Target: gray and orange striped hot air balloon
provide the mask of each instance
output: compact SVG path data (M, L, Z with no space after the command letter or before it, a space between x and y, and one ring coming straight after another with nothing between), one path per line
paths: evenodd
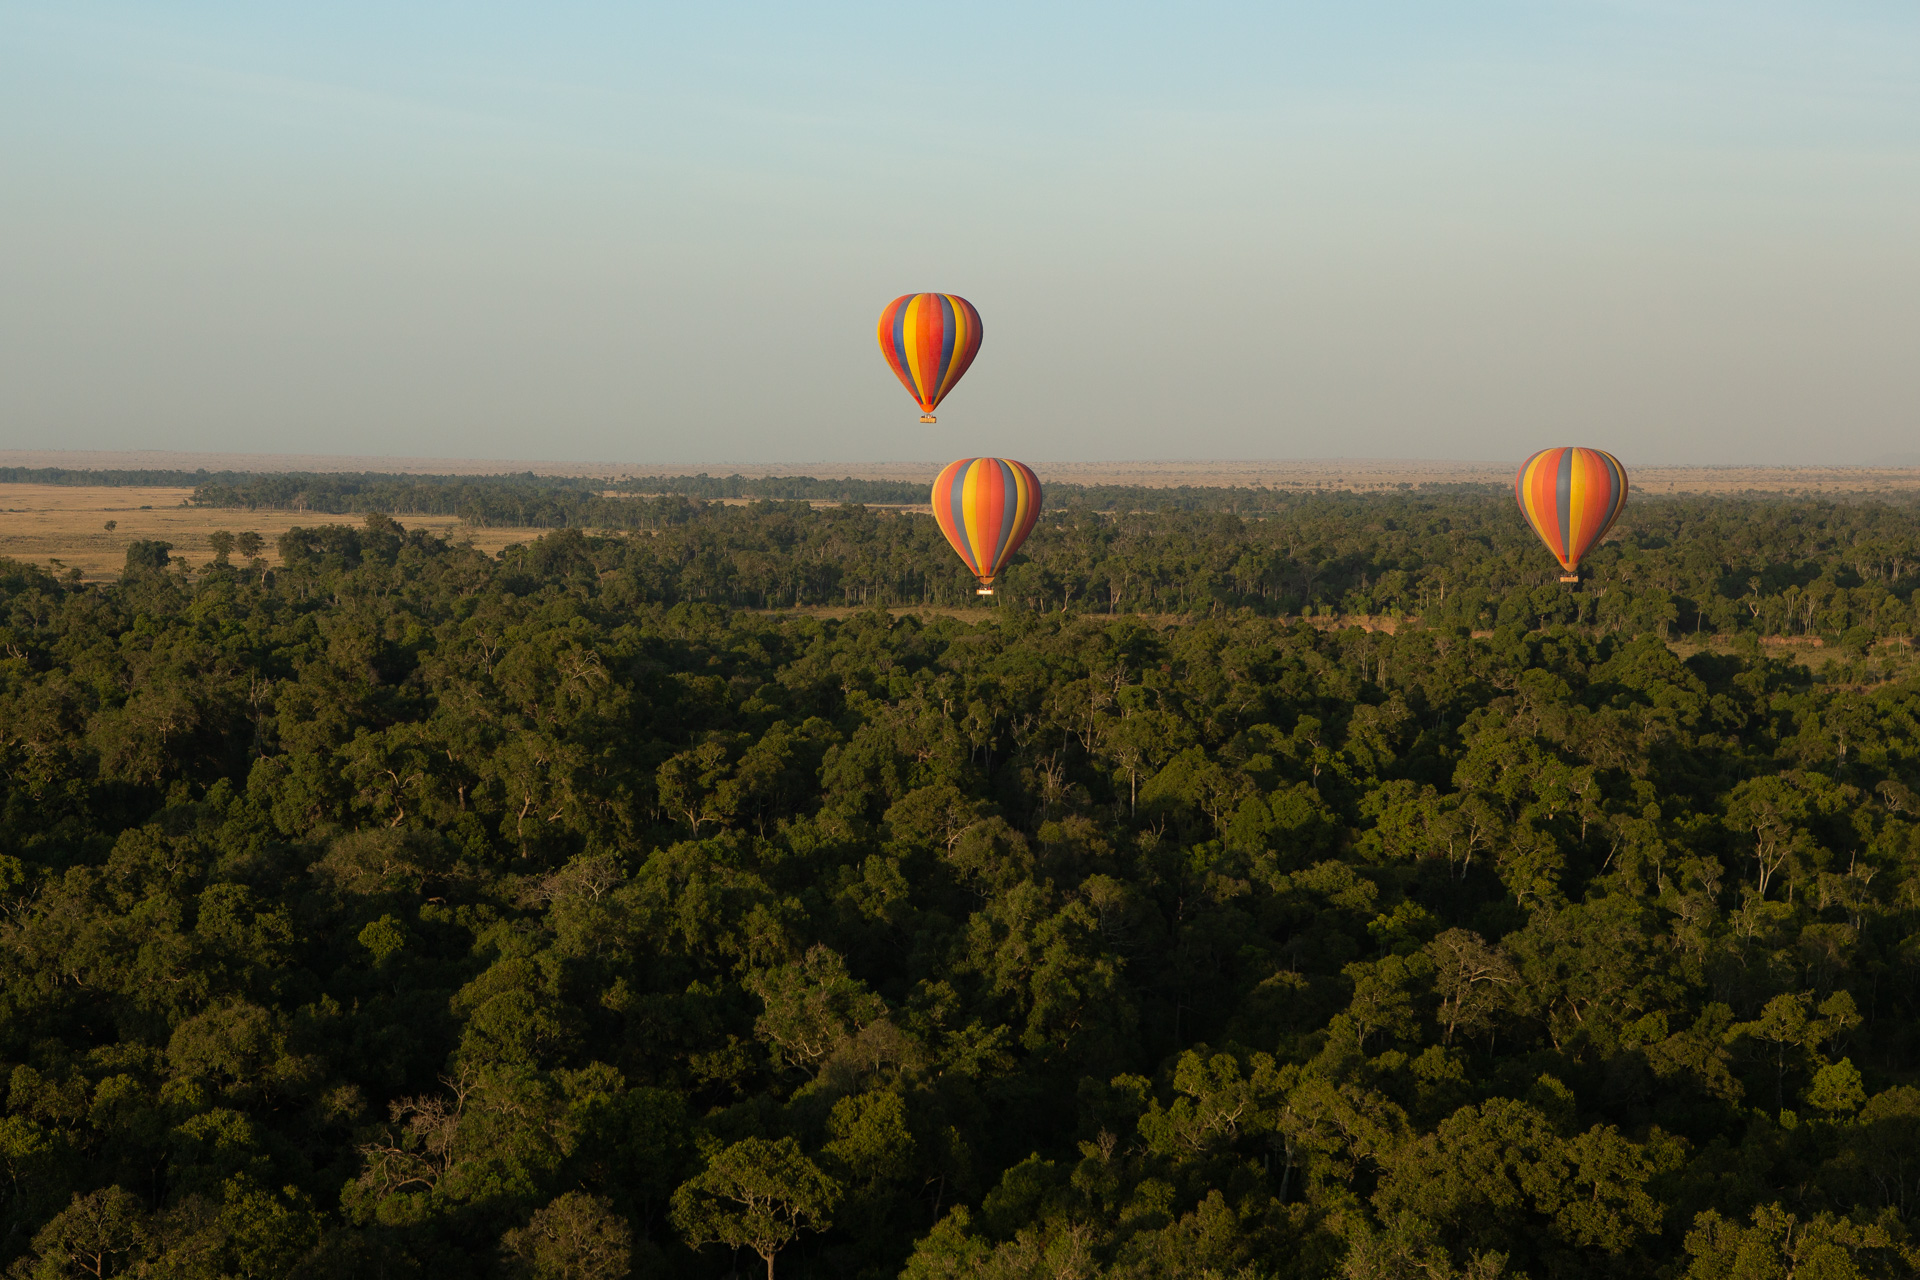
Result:
M952 294L920 293L898 297L885 308L878 322L877 341L890 367L922 409L921 422L934 423L933 411L964 375L978 353L983 333L979 312L965 299Z
M1593 546L1597 545L1617 519L1628 494L1628 478L1623 466L1609 452L1581 447L1562 447L1543 450L1532 455L1520 467L1515 480L1515 498L1525 517L1565 570L1562 582L1577 582L1579 561Z
M935 480L931 495L932 511L942 531L968 570L980 580L979 595L993 595L993 581L1027 537L1038 519L1043 499L1041 484L1032 469L1017 460L993 458L965 458L949 463Z

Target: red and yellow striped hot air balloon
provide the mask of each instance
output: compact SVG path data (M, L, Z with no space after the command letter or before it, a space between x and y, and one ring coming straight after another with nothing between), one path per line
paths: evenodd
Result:
M972 304L955 294L921 293L900 296L885 308L878 323L878 343L891 368L922 409L922 422L934 423L933 409L946 397L968 369L979 351L983 332L980 316Z
M942 470L932 487L932 509L940 528L967 568L981 580L979 594L992 595L991 583L1033 529L1042 505L1042 488L1034 472L1022 462L994 458L966 458L951 463Z
M1601 540L1618 517L1628 494L1628 476L1616 458L1603 451L1578 446L1545 449L1529 457L1520 467L1515 479L1515 497L1524 515L1567 573L1560 581L1575 583L1580 559Z

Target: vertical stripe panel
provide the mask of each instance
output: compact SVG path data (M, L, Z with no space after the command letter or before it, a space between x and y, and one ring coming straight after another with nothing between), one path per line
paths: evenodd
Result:
M977 574L990 574L992 547L979 518L979 508L986 464L983 459L975 458L969 461L964 476L961 503L971 555L971 568Z
M943 531L969 571L977 571L977 565L966 532L963 502L965 474L972 460L965 459L949 464L936 483L934 495L934 510Z
M950 298L946 295L932 295L938 302L938 312L941 328L937 366L929 388L929 394L936 405L944 395L950 378L956 340L956 314Z
M980 543L985 549L982 559L982 568L989 580L997 573L1001 563L1003 547L1003 515L1006 503L1004 470L998 459L981 459L976 464L980 479L979 495L972 507L975 522L980 530Z
M956 305L964 311L966 319L966 341L964 350L957 356L955 368L948 378L947 387L949 391L968 370L979 352L983 337L983 325L977 309L964 299L955 297Z
M995 458L994 463L999 482L1000 504L999 516L995 524L996 547L993 568L996 573L1004 566L1012 551L1012 534L1017 520L1019 503L1019 489L1018 480L1012 468L1005 460Z
M944 397L953 380L956 361L964 349L965 326L964 317L950 295L937 295L942 306L944 329L940 367L938 378L931 392L936 404Z
M977 314L965 300L954 295L941 295L947 307L952 329L945 362L935 401L944 398L965 372L978 345L978 332Z
M920 323L925 312L925 298L915 293L906 303L906 313L900 317L900 355L906 356L906 369L914 385L914 397L924 408L927 401L927 373L925 369L924 344L920 340Z
M994 561L997 550L997 528L986 519L986 511L991 501L992 486L997 479L997 469L990 458L975 459L970 470L971 482L967 504L970 538L975 549L977 570L983 577L983 581L990 580L994 570Z
M1574 553L1572 542L1573 471L1575 450L1570 449L1559 450L1558 464L1556 469L1553 512L1553 522L1558 536L1559 548L1558 553L1563 567L1567 566Z
M1026 509L1022 526L1018 535L1022 543L1035 526L1043 505L1043 489L1035 473L1027 466L1020 464L1022 473L1029 490Z
M921 294L915 311L918 324L918 365L916 382L919 388L923 411L931 412L937 400L941 339L941 309L936 295Z
M919 295L909 298L903 310L901 320L901 353L909 373L909 385L917 403L924 400L921 390L921 377L918 328Z
M978 459L968 459L960 464L954 479L953 500L954 521L963 547L963 561L971 571L977 574L981 571L982 551L970 518L974 471L977 467Z
M1537 452L1524 461L1516 473L1514 484L1514 495L1516 503L1529 525L1538 534L1538 524L1533 515L1527 488L1530 476L1539 456Z
M998 522L992 518L999 481L999 469L992 458L975 459L972 470L974 481L969 508L969 521L973 534L977 566L988 582L993 576L998 549Z
M951 545L955 543L955 532L952 521L950 502L951 485L954 464L948 464L937 476L931 491L931 504L932 513L942 533Z
M1548 545L1558 559L1564 562L1565 554L1564 534L1559 517L1558 483L1561 464L1565 450L1551 450L1542 460L1539 478L1536 483L1537 511L1539 521L1546 534Z
M1568 453L1567 473L1569 478L1566 526L1567 538L1566 543L1567 555L1563 563L1570 571L1585 550L1588 532L1587 519L1593 484L1585 452L1578 448L1569 448Z
M1529 480L1528 501L1528 512L1536 531L1558 560L1563 554L1553 519L1554 503L1554 485L1557 474L1559 450L1546 450L1536 457Z
M1539 519L1534 488L1538 471L1542 464L1543 453L1536 453L1523 468L1519 489L1519 499L1522 510L1538 536L1543 538L1547 536Z
M1032 472L1023 464L1016 462L1008 462L1016 488L1017 498L1008 540L1008 556L1023 542L1031 527L1036 495L1036 488L1031 479Z
M901 298L894 326L894 347L903 372L903 381L916 400L920 398L914 375L910 345L909 317L915 300L911 295Z
M1564 529L1560 519L1559 504L1559 475L1566 450L1556 448L1542 462L1542 471L1539 483L1540 499L1538 511L1541 524L1547 531L1549 545L1558 560L1564 563L1566 552Z
M908 299L904 296L895 300L883 312L879 322L877 337L886 360L896 376L911 393L913 389L910 375L902 359L900 344L899 320Z
M1532 479L1535 467L1539 464L1540 454L1536 453L1525 462L1516 476L1515 489L1516 501L1528 522L1538 536L1540 532L1539 523L1534 513L1531 490Z
M1629 487L1628 479L1624 468L1614 456L1609 453L1602 452L1601 456L1605 459L1612 473L1613 479L1613 501L1611 510L1600 532L1600 537L1604 538L1623 510Z
M1584 449L1575 449L1578 505L1572 529L1571 561L1576 565L1598 539L1612 500L1613 480L1611 470L1596 452Z

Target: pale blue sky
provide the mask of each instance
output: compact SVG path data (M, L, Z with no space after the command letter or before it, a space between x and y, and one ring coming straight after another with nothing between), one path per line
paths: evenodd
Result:
M1546 443L1594 443L1634 461L1865 461L1920 449L1920 8L1909 3L1506 3L1294 5L389 5L0 3L0 448L163 448L703 462L933 458L992 451L1039 461L1075 458L1514 457ZM984 314L984 351L929 429L876 352L872 323L887 299L918 288L964 293Z

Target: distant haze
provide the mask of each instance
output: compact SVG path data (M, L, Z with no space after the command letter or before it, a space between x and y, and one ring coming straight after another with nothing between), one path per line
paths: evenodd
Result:
M0 448L187 450L720 463L952 457L984 451L1045 459L1518 457L1543 444L1592 443L1635 463L1914 463L1920 450L1920 9L1909 3L1512 3L1305 5L450 5L0 2ZM963 293L981 309L987 338L975 368L928 428L880 360L872 324L887 299L920 288Z

